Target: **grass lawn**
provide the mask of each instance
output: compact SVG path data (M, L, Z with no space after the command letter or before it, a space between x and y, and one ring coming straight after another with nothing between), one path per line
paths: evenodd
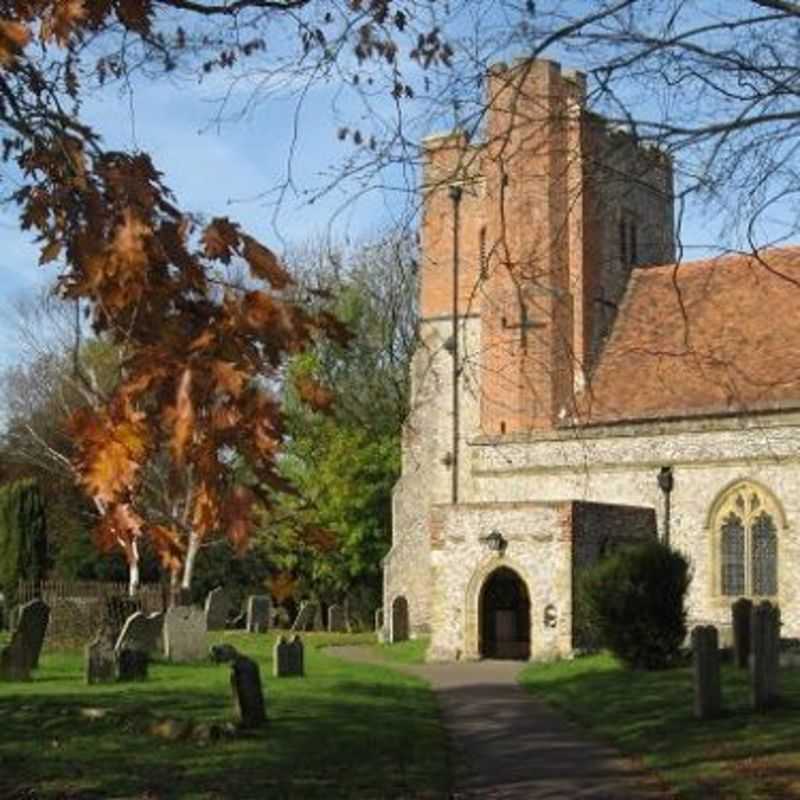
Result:
M446 796L448 787L446 745L433 694L422 681L384 668L346 663L318 646L337 643L372 644L374 635L306 634L306 678L271 678L271 648L275 637L230 632L212 637L216 641L227 641L259 662L267 700L268 726L255 733L204 744L191 740L167 741L148 732L156 720L167 718L211 724L232 719L228 665L152 663L147 682L96 686L85 686L81 653L45 653L30 683L0 683L0 798L85 800L190 798L194 800L237 798L437 798ZM86 708L107 710L102 718L86 716Z
M420 664L425 662L425 654L428 648L430 641L430 637L421 637L416 639L402 642L387 644L381 644L373 643L372 650L376 655L390 662L408 664Z
M645 764L659 772L681 798L750 798L800 798L800 670L781 670L779 682L783 698L780 708L769 713L755 714L749 710L748 673L723 666L723 700L726 714L717 720L702 722L693 719L692 672L688 668L648 673L623 670L610 656L600 655L546 665L532 665L524 670L519 680L526 689L563 711L567 715L629 753L643 756Z

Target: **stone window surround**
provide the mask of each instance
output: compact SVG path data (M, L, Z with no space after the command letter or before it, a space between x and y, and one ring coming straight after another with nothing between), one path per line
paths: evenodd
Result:
M738 491L753 492L758 495L765 509L772 517L777 527L777 595L763 596L746 592L742 595L751 599L756 603L766 599L780 604L783 581L782 573L785 559L781 557L781 544L789 533L790 529L783 506L771 490L758 481L748 478L738 478L725 486L716 496L709 509L704 530L710 550L709 564L710 568L710 599L717 608L728 608L738 595L723 595L721 589L721 547L720 524L725 513L730 510L727 504ZM745 581L748 588L752 579L750 547L750 536L747 532L745 543Z

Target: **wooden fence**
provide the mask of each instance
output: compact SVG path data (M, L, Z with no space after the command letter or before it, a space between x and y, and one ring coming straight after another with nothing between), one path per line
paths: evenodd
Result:
M46 644L59 646L85 644L93 637L103 622L107 622L119 630L127 616L136 611L147 613L158 612L167 609L167 587L157 584L144 584L134 598L128 597L128 584L82 581L62 581L56 580L42 582L22 581L18 583L17 601L19 605L39 597L50 606L50 617L46 639Z

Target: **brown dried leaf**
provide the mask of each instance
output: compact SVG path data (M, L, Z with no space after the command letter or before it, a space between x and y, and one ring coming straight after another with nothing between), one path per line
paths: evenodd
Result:
M293 280L280 264L274 253L249 236L243 234L242 239L244 243L243 256L248 263L253 276L269 282L272 287L279 290L293 284Z
M227 264L238 247L240 242L240 237L237 225L233 223L227 218L215 218L206 228L201 236L205 255L209 258L218 259Z
M86 15L84 0L57 0L52 4L52 8L43 14L40 35L43 41L55 40L59 46L66 46L72 34Z
M0 17L0 66L9 66L21 53L30 40L31 36L29 29L21 23Z
M195 411L191 395L192 369L188 367L182 373L177 389L174 410L173 429L171 443L174 456L177 465L182 466L185 460L186 448L194 432L195 420Z
M235 398L240 397L243 389L248 381L249 377L248 373L238 368L233 362L220 360L213 360L211 366L211 370L213 378L218 390L228 394Z

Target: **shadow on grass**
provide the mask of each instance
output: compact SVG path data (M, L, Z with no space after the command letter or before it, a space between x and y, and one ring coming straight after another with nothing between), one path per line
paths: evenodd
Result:
M598 656L555 665L528 667L519 679L525 688L628 753L642 756L648 765L658 770L684 797L800 797L800 744L797 733L800 716L800 672L781 671L781 700L777 708L765 713L753 713L750 707L748 674L731 666L723 666L723 714L717 719L701 721L694 718L692 674L689 668L647 673L621 669L609 657ZM771 787L766 794L765 780Z
M97 687L85 687L71 670L70 680L44 675L15 694L0 692L0 797L144 797L149 791L151 799L194 798L298 798L445 797L447 789L444 743L432 694L420 681L330 661L323 655L309 653L309 677L295 681L269 678L269 661L261 663L269 721L266 727L251 734L207 744L190 741L165 741L147 733L158 718L190 719L204 724L232 719L227 667L155 665L147 682ZM109 712L99 720L82 717L80 709L89 707ZM22 794L33 786L35 794Z

